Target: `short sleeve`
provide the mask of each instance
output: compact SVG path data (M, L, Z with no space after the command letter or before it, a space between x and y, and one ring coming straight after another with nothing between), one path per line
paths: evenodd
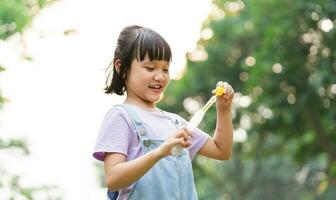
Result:
M105 152L112 152L121 153L127 156L128 148L130 139L131 129L129 120L126 116L125 112L122 108L118 107L113 107L105 116L101 125L96 142L94 149L93 157L100 161L104 161L105 156Z
M197 153L207 141L209 139L209 135L205 132L198 128L196 128L192 133L192 145L188 148L191 159L193 159ZM188 122L180 116L176 115L179 120L180 121L182 126L184 127L186 126Z

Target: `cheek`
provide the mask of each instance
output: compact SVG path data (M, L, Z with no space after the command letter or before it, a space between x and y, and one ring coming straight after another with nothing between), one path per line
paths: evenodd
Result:
M167 77L169 83L171 79L170 78L170 73L169 74L168 72Z
M166 88L170 82L170 80L171 80L169 75L168 74L166 81L167 79L166 84Z
M170 80L170 75L167 75L167 82L170 82L171 78Z

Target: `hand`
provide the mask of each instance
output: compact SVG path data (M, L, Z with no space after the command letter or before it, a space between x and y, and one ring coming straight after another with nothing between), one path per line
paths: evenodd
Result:
M190 146L191 144L191 133L188 129L184 128L179 130L166 139L164 143L162 143L157 149L156 148L157 152L161 158L171 155L171 149L176 145L180 145L180 146L185 148Z
M231 108L232 101L234 96L234 91L231 85L226 82L219 81L216 86L217 87L223 87L225 91L226 92L222 95L221 96L217 96L216 103L218 108L221 108L226 109ZM215 90L213 90L212 93L215 93Z

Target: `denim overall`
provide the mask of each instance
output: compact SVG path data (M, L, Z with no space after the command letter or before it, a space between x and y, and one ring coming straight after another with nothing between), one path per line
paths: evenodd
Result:
M135 183L129 194L129 200L197 200L197 195L194 183L191 161L188 150L184 148L179 156L168 156L160 160L143 176ZM123 107L127 111L136 130L141 143L141 147L144 154L156 148L165 141L163 140L156 140L152 139L146 130L142 120L140 118L133 110L130 106L124 104L120 105L116 105ZM118 192L114 192L108 191L109 200L117 199ZM172 122L174 121L170 118Z

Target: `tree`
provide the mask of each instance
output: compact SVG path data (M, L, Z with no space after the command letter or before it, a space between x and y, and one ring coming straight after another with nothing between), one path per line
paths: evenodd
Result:
M233 161L229 162L231 171L241 165L242 172L236 178L224 173L224 179L229 180L220 186L214 179L212 184L222 188L230 181L234 183L229 191L243 193L242 188L246 188L243 197L236 196L234 192L229 195L237 199L259 199L274 187L285 184L300 186L303 190L280 194L280 199L293 199L291 195L295 195L300 198L305 199L307 195L317 198L328 199L330 194L335 195L336 173L336 127L335 123L336 117L336 63L336 43L335 36L336 2L332 0L287 1L271 0L254 1L250 0L240 1L215 0L213 3L215 8L203 25L197 49L193 52L188 53L187 72L182 79L171 84L162 103L163 107L181 114L187 118L188 114L181 103L187 104L192 101L202 104L210 98L211 92L218 80L224 80L230 82L237 92L234 104L234 125L237 133L248 133L248 139L242 143L236 143ZM308 169L303 182L288 177L284 179L278 176L281 171L270 171L268 167L274 166L278 162L278 166L284 166L292 176L302 173L303 169ZM208 113L200 127L209 132L214 131L215 119L215 113L214 109ZM206 167L198 164L198 157L195 162L198 169L195 174L206 173ZM262 190L267 179L272 180L268 185L268 191ZM235 180L241 175L251 177L245 180ZM228 167L220 165L213 168L217 170L223 170ZM254 191L261 191L257 195ZM273 164L266 161L272 160ZM188 84L188 92L185 91Z
M50 0L34 0L30 1L26 0L2 0L0 3L0 39L4 40L16 33L22 33L25 27L29 26L34 16L46 5L52 1Z
M29 26L34 16L45 6L51 2L51 0L0 0L0 40L5 40L17 33L22 33L27 26ZM35 195L45 199L60 199L59 194L57 194L58 187L54 186L26 187L22 186L21 179L19 175L11 173L0 165L0 198L11 199L9 200L18 199L34 199ZM13 139L5 140L0 138L0 154L10 154L20 152L19 154L25 156L29 155L29 151L25 141L21 139ZM2 96L0 90L0 109L7 100ZM0 60L0 72L4 71L5 67L1 65L1 58ZM5 160L0 160L0 163L5 163Z

